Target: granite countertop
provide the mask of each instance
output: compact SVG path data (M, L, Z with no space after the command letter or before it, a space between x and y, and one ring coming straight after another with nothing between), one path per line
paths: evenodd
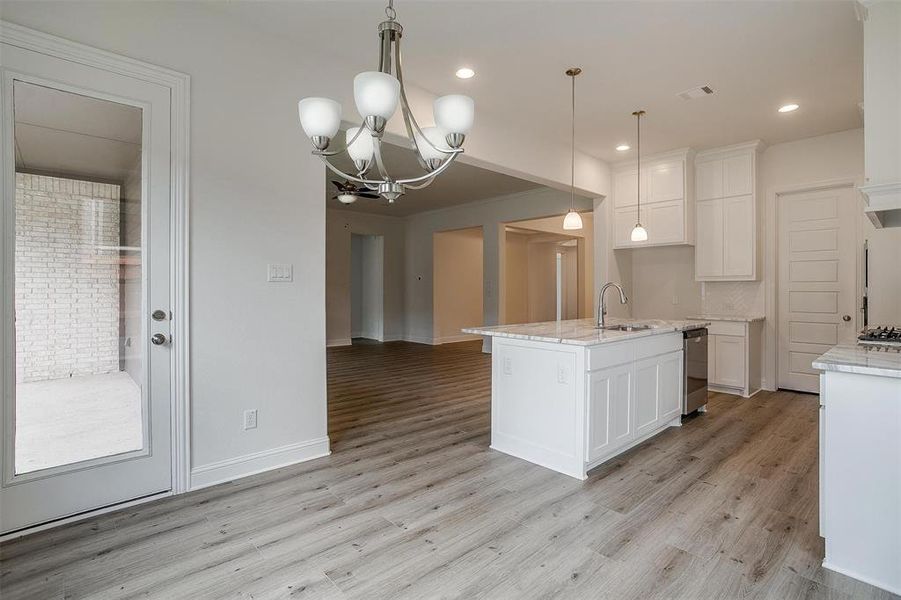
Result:
M509 325L468 328L461 330L465 333L573 345L588 346L702 328L710 324L704 321L607 318L607 325L632 323L652 325L650 329L631 331L600 330L595 328L596 320L591 318L583 319Z
M890 377L901 379L901 346L852 344L844 344L835 346L812 362L813 368L825 371L833 371Z
M765 317L760 315L737 315L715 314L709 314L705 315L697 315L689 316L688 319L695 319L709 321L722 321L745 322L751 323L765 320Z

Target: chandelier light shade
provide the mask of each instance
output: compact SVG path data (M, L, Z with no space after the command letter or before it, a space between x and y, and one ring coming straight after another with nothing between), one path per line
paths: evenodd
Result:
M445 130L438 127L425 127L419 132L414 133L417 147L419 148L421 157L428 163L435 160L440 162L450 150L447 142Z
M339 103L331 99L318 97L311 97L300 100L298 104L299 119L304 130L308 137L312 138L321 137L330 138L334 137L340 127L342 110Z
M327 98L312 97L301 100L298 106L301 125L314 147L313 154L320 157L331 171L356 185L356 194L344 193L337 196L340 201L350 203L361 197L370 197L374 192L392 203L409 189L417 189L427 186L463 152L462 145L474 122L474 102L469 96L454 94L438 97L433 106L435 127L421 128L411 111L404 88L400 43L404 28L397 22L392 0L388 0L386 11L387 19L378 25L379 40L378 70L359 73L353 80L354 103L363 122L360 126L347 128L343 148L331 149L332 142L341 125L342 109L339 103ZM382 157L382 139L387 123L400 108L410 146L416 154L424 173L402 178L392 176ZM332 158L345 152L353 162L355 171L347 173L333 163Z
M640 134L641 130L640 125L641 117L645 114L645 110L639 110L632 113L636 117L637 129L637 138L636 142L637 158L637 219L630 236L631 241L636 242L643 242L648 240L648 233L640 221L641 175L641 158L640 149L641 141Z
M359 135L361 127L352 127L347 130L345 138L348 153L356 165L358 162L367 163L372 160L374 152L372 137L369 135Z
M354 79L354 97L356 106L360 115L364 120L368 117L380 117L386 121L394 115L398 106L400 93L400 83L393 75L375 71L359 73Z
M436 125L451 134L467 134L472 127L474 119L474 101L466 95L453 94L437 98L434 103L433 108Z
M575 145L575 79L583 70L578 67L572 67L564 72L571 78L571 105L572 109L571 116L571 206L564 218L563 227L564 230L581 230L583 227L581 216L574 210L574 201L575 189L574 185Z

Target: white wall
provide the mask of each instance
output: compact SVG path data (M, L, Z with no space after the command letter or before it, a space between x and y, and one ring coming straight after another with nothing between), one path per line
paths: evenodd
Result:
M362 213L349 210L329 209L326 215L326 320L327 342L329 346L346 345L350 343L352 332L351 271L351 240L353 234L364 236L380 236L384 239L383 282L383 339L388 340L403 339L405 334L404 301L405 223L401 218Z
M360 337L362 330L362 290L363 286L362 277L362 267L363 235L351 234L351 252L349 277L350 281L350 308L351 318L350 337ZM329 345L337 345L334 340L328 315L334 311L327 299L326 311L327 315L327 341ZM328 270L326 277L328 282L332 275ZM327 239L327 249L330 243ZM327 283L327 291L329 287Z
M384 237L379 235L368 235L362 237L361 252L361 263L360 300L361 336L368 339L383 341L384 305Z
M361 68L358 60L341 61L327 49L301 48L302 40L273 37L203 2L36 2L11 0L2 3L2 19L191 75L190 234L192 467L204 469L207 483L311 456L326 450L325 277L325 178L322 164L310 154L310 146L296 122L296 101L311 94L336 97L351 115L353 77ZM562 188L569 184L568 148L530 137L528 129L480 111L467 140L464 161ZM576 187L601 197L609 189L609 171L604 162L576 153ZM431 322L431 282L415 281L415 274L426 269L418 261L408 270L414 315L414 331L428 336L422 325ZM294 264L294 284L267 284L266 263L283 262ZM407 91L414 111L428 113L435 96L410 84ZM258 429L242 431L242 413L249 408L259 409ZM561 207L528 204L527 216L547 215ZM496 322L496 299L486 301L487 322ZM497 248L497 232L485 233L490 246ZM388 127L398 133L402 126L397 118ZM496 258L486 258L486 265L496 272Z
M506 324L525 323L529 321L528 303L529 287L529 259L528 255L530 235L506 231L505 238L504 296L504 307L501 323Z
M504 222L558 215L561 221L570 204L570 194L544 188L526 192L413 215L407 220L406 235L406 290L407 336L409 340L431 343L433 330L432 236L434 232L473 227L482 227L484 239L484 263L483 324L488 325L498 324L501 249L504 245ZM590 210L591 201L577 198L577 209Z
M433 254L434 308L433 342L444 343L473 338L459 331L466 327L481 326L483 317L483 237L481 228L469 228L446 232L436 232L433 237Z

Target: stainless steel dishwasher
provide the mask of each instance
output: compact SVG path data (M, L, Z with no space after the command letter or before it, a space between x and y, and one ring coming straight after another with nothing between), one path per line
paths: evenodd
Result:
M683 332L684 368L683 386L682 414L686 415L699 409L703 412L707 402L708 364L708 330L704 328L688 330Z

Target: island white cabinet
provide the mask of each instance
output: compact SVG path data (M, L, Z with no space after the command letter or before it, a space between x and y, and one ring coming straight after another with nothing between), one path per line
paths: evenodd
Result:
M757 197L757 155L761 146L760 141L701 152L695 157L696 187L696 223L695 274L698 281L736 281L757 279L758 248L757 239L757 223L759 219L759 205Z
M670 332L586 346L495 337L492 346L492 448L581 479L585 479L589 470L626 449L681 421L682 376L683 360L681 332Z
M614 234L614 248L619 249L638 247L689 244L693 243L694 218L692 209L693 155L692 150L680 150L642 159L641 206L640 220L648 232L648 240L644 242L632 242L630 234L639 217L638 210L638 178L637 167L635 161L618 164L613 170Z

